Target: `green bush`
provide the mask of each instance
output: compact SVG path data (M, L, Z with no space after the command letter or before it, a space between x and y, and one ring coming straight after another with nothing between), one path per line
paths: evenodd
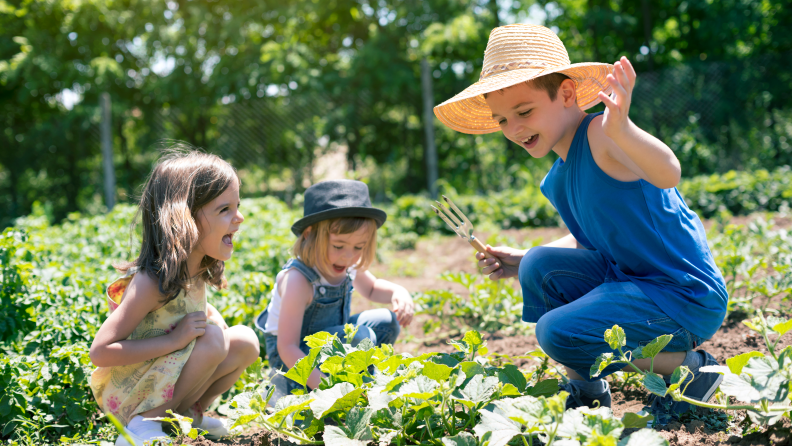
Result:
M698 176L683 180L678 187L689 206L703 218L712 218L725 211L733 215L743 215L760 211L776 211L789 209L789 201L792 196L792 177L789 166L783 166L771 172L763 169L752 171L730 171L724 174Z

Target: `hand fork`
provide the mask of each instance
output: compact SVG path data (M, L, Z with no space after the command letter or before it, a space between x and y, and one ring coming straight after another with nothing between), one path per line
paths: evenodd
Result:
M487 259L492 257L486 250L485 245L473 235L474 228L472 224L462 211L447 197L444 194L442 197L454 212L449 209L438 201L435 201L439 207L431 206L436 213L442 220L448 224L455 233L470 243L477 251L483 253Z

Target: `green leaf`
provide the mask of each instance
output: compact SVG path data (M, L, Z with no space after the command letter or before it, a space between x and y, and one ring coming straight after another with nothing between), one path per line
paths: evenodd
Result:
M590 377L592 378L596 377L607 367L613 363L614 357L613 353L603 353L599 355L599 356L591 367L590 370Z
M496 388L499 381L496 377L485 377L482 375L476 375L469 382L460 392L464 399L475 404L487 401L490 399Z
M347 410L355 405L359 396L365 390L361 388L356 389L353 385L347 382L343 382L325 390L315 390L311 392L310 396L314 400L310 403L310 407L317 419L322 419L334 412Z
M491 433L489 440L488 446L506 446L510 440L516 436L521 434L521 429L519 425L513 421L501 415L496 414L485 409L480 410L481 422L474 427L474 431L480 439L487 433Z
M632 350L631 354L629 357L632 361L640 359L644 359L645 357L643 354L643 347L639 346L636 349Z
M660 375L653 373L647 372L643 379L643 384L646 388L646 389L655 394L661 396L665 396L667 390L666 385L663 379Z
M284 376L296 382L305 387L310 376L314 369L316 368L318 360L319 348L315 348L310 350L309 354L297 361L293 367L286 372Z
M665 347L671 340L674 336L667 334L659 337L653 340L648 344L642 348L641 354L643 358L653 358L662 351Z
M609 345L611 349L616 350L626 345L626 337L625 333L623 329L617 325L615 325L610 329L606 330L604 335L604 339Z
M680 366L675 369L671 376L671 383L667 389L667 393L674 392L680 387L684 388L684 384L686 380L691 374L690 369L686 366Z
M558 380L554 378L540 381L534 386L530 387L526 390L526 394L531 396L538 397L543 396L548 397L554 395L559 392L559 387Z
M360 440L372 440L373 438L372 432L369 426L369 422L375 411L370 408L353 407L347 415L345 423L345 428L353 439Z
M652 429L645 428L638 431L623 439L618 442L618 446L667 446L670 444L660 434Z
M741 376L750 378L750 385L757 391L760 398L764 398L772 402L780 402L786 400L789 393L789 381L785 372L779 369L778 363L766 357L755 357L750 359L742 371ZM755 399L750 401L755 403Z
M500 391L500 395L503 396L521 396L522 394L513 384L509 383L503 385L502 389Z
M325 426L325 431L323 437L325 446L366 446L370 442L367 440L361 440L350 438L341 428L334 426Z
M369 407L376 411L384 408L388 406L390 402L394 400L396 396L388 392L384 386L375 386L370 388L367 394L368 399L369 403Z
M782 336L791 330L792 330L792 319L777 323L772 326L772 330Z
M521 391L525 389L527 385L527 382L522 372L513 364L507 364L502 368L497 370L498 379L505 384L511 384L519 390Z
M503 415L511 420L524 425L530 426L538 424L547 424L552 423L552 418L547 405L546 400L542 400L531 396L518 397L520 398L497 400L492 403L499 408Z
M421 399L429 399L437 394L439 385L436 381L432 380L425 376L421 375L405 383L400 389L398 393L400 397L405 397Z
M262 414L256 413L252 414L243 415L236 419L235 423L231 426L230 431L237 427L247 425L252 422L259 418Z
M325 362L321 364L319 368L321 371L330 375L335 375L339 373L343 370L343 366L344 358L339 356L333 356L328 358Z
M451 437L445 437L441 438L441 441L444 446L477 446L478 443L474 436L467 432L463 432L459 434Z
M431 361L426 361L424 365L422 373L429 378L434 380L440 383L447 381L453 369L453 368L443 364L437 364Z
M765 356L762 353L754 351L746 352L726 360L726 364L731 372L737 375L741 374L743 369L747 364L750 359L754 357L761 357Z
M376 351L372 349L365 351L360 350L348 353L343 362L345 370L351 373L358 373L366 369L368 366L373 364L372 358Z
M471 331L467 331L462 340L469 346L471 352L475 350L484 343L480 333L474 330L469 330Z
M470 361L466 361L468 362L463 362L459 364L458 368L463 372L468 379L472 378L473 376L482 374L486 374L485 368L478 363Z
M338 337L334 334L331 334L327 332L320 332L307 336L304 339L310 349L321 347L332 341Z
M647 427L648 423L655 418L650 414L643 416L639 415L635 413L628 412L624 414L621 420L623 424L625 429L638 429Z
M301 411L307 407L314 400L308 395L287 395L279 399L275 405L275 413L266 418L267 421L274 424L279 425L289 416L293 413Z

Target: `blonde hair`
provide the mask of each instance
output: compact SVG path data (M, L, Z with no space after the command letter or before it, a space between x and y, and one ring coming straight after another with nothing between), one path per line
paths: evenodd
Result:
M199 271L188 272L187 261L189 255L199 242L199 231L196 222L197 214L202 207L221 195L235 181L241 183L235 170L229 163L214 155L201 152L185 144L179 143L165 150L163 155L155 166L144 187L135 221L139 215L142 231L142 241L139 255L134 261L114 266L120 271L125 273L133 267L157 279L160 293L165 296L165 302L171 301L183 290L187 291L191 280L190 273L196 275L205 282L219 289L227 285L224 275L224 262L205 255L201 261Z
M327 261L330 239L330 234L351 234L365 227L369 233L369 238L363 250L361 257L356 266L357 270L368 270L376 255L376 242L377 225L374 219L361 217L342 217L333 219L324 220L314 224L304 230L292 248L292 252L294 256L301 259L308 267L316 267L325 278L333 275Z

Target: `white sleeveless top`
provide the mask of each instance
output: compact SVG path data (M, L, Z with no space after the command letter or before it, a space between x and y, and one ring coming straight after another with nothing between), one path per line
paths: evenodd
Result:
M278 273L276 277L271 300L267 308L268 314L267 320L265 326L265 332L274 336L278 336L278 325L282 299L279 289L278 284L285 273L294 269L283 270ZM320 278L320 284L324 286L338 286L338 284L334 285L329 282L319 271L315 266L313 269ZM354 281L356 277L357 269L352 267L347 270L351 281Z

